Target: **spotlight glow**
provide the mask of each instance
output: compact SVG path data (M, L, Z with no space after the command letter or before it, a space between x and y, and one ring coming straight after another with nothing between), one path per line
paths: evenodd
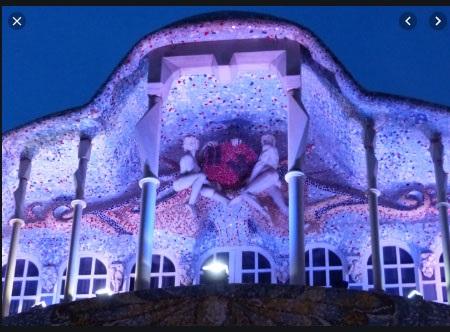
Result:
M202 267L204 268L201 268L205 271L209 271L215 274L218 274L222 272L223 270L228 275L229 273L228 266L225 264L219 261L214 261L209 264Z
M416 296L418 296L422 297L422 294L416 290L413 290L406 296L410 299Z
M39 301L41 302L36 302L32 307L32 308L36 307L40 307L45 308L47 306L45 301Z
M103 288L98 290L94 293L98 296L102 296L105 295L110 296L114 294L109 288Z

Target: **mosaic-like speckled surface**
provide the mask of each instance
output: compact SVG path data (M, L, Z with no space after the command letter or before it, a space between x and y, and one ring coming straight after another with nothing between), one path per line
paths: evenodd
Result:
M149 68L145 57L152 51L167 45L194 42L257 38L273 40L286 38L298 42L304 49L301 67L301 101L310 118L310 124L305 163L307 203L306 212L307 244L324 243L334 246L349 264L354 257L358 257L355 275L362 271L368 251L369 235L366 198L365 162L361 123L366 116L374 117L377 134L376 154L379 161L380 217L382 241L395 239L408 248L417 263L423 250L441 253L432 161L428 150L430 133L441 132L445 152L444 169L450 170L450 108L395 97L365 93L349 76L328 50L307 30L284 22L250 18L207 19L201 22L187 23L164 29L146 37L136 45L99 93L87 106L37 121L2 135L2 263L6 262L10 230L8 223L14 210L13 192L17 185L17 172L20 154L24 152L32 156L32 172L26 198L26 225L22 233L20 253L37 256L44 266L54 266L58 269L66 261L71 223L70 202L74 196L73 174L77 167L77 149L80 131L93 135L93 146L86 182L86 199L89 205L84 214L82 246L86 250L103 254L108 262L119 260L128 262L134 259L139 217L139 190L137 182L141 177L141 166L134 134L134 127L148 109L147 80ZM263 134L269 132L275 135L280 153L280 177L286 172L286 139L287 97L278 78L269 71L260 70L242 74L228 84L220 83L214 75L184 75L175 80L163 107L160 164L161 186L158 191L158 199L155 248L170 248L184 267L183 278L189 284L193 278L192 264L205 251L218 245L250 245L262 247L272 254L277 266L277 277L281 282L287 280L287 218L278 211L270 199L263 198L272 222L244 203L240 211L226 211L204 197L198 203L200 217L196 220L183 205L189 194L189 189L175 194L171 189L171 183L178 173L178 160L182 153L182 138L187 134L198 136L202 144L212 139L224 144L231 138L238 137L247 145L249 156L260 152L259 138ZM239 185L230 184L227 194L233 196ZM212 170L209 175L221 181L221 175ZM286 198L286 184L282 183L282 190ZM249 169L255 158L249 157ZM221 223L225 216L232 218Z

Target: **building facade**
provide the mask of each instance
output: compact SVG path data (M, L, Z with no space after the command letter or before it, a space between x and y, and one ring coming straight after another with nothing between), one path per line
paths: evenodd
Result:
M122 293L137 288L157 288L210 282L203 267L218 260L228 267L228 283L303 283L327 287L339 286L346 280L349 288L369 290L380 285L388 293L405 296L415 289L429 300L448 303L444 268L448 263L448 189L445 170L450 169L450 108L442 106L364 91L313 34L301 27L273 18L225 14L185 21L148 35L134 47L90 104L30 124L2 135L2 286L7 275L8 256L16 258L9 311L13 313L25 311L38 302L57 303L64 298L66 282L71 279L73 300L94 296L100 288Z

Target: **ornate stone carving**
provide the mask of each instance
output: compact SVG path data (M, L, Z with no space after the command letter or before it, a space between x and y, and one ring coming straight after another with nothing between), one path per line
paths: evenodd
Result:
M122 288L124 279L124 266L122 262L116 262L118 261L111 263L110 267L111 279L111 287L110 287L113 292L116 293L120 292Z
M433 277L436 264L436 258L434 254L430 252L425 252L427 253L421 253L421 261L420 266L421 272L424 276L428 278L432 278Z
M42 288L42 293L53 293L53 292L58 281L58 273L57 268L53 265L49 265L43 267L40 275Z

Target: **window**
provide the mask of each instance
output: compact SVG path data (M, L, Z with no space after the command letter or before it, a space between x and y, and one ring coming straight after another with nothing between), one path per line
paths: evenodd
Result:
M95 296L95 292L100 289L105 288L107 284L107 271L106 267L99 259L91 257L81 257L80 260L79 271L77 280L76 299L89 298ZM62 276L60 292L60 298L63 299L64 295L64 291L66 279L67 269L65 269Z
M249 248L233 248L228 250L224 249L224 250L217 249L203 261L198 272L198 284L204 284L218 282L236 283L265 284L275 283L275 278L272 269L272 265L267 257L257 249ZM228 266L228 277L225 273L213 275L209 272L205 272L202 268L215 260Z
M23 259L17 259L16 262L10 307L10 314L20 313L28 310L36 303L39 296L40 289L39 272L37 266L29 260ZM5 264L2 268L2 295L3 293L4 285L7 267Z
M151 289L171 287L178 285L176 270L174 263L166 256L156 254L152 256L152 262L150 282L150 287ZM134 289L136 273L136 265L133 265L130 275L129 284L129 290L133 291Z
M410 292L416 288L415 266L412 258L408 252L403 249L396 246L383 246L383 272L382 277L385 290L388 293L396 295L407 296ZM368 283L368 289L373 289L373 280L372 257L370 256L367 263L368 267L367 271Z
M440 292L439 297L439 301L442 302L447 303L448 301L447 296L446 281L445 277L444 260L443 254L441 254L439 260L439 265L438 263L439 269L439 273L438 288L438 292Z
M326 248L315 248L305 252L305 261L306 283L312 286L319 286L332 287L340 286L344 280L342 263L340 258L332 251Z

